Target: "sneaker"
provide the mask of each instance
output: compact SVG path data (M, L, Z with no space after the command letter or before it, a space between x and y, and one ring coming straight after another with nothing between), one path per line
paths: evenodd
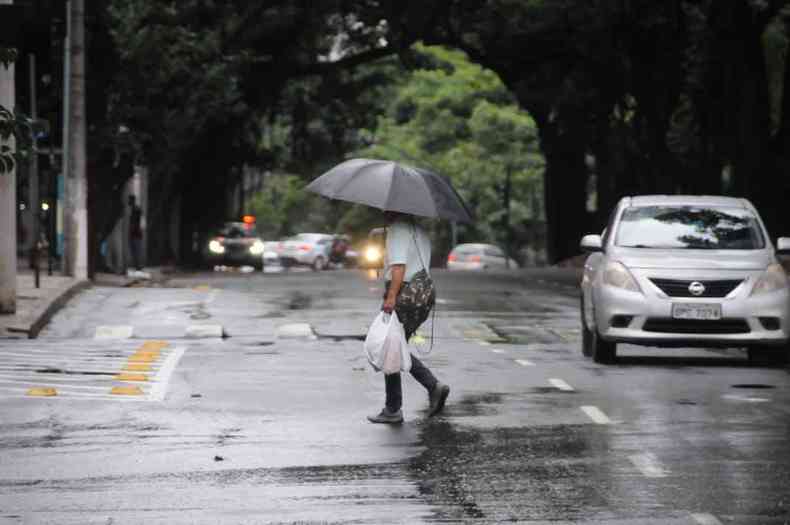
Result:
M368 416L368 420L373 423L394 424L398 424L403 422L403 415L401 410L394 412L390 412L385 406L378 415Z
M441 412L445 404L445 402L449 394L450 390L449 386L438 381L435 387L429 395L429 409L428 416L431 417Z

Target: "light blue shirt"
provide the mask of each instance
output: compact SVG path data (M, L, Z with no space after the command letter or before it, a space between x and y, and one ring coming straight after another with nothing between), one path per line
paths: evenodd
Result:
M405 270L404 281L410 281L415 274L424 268L430 273L431 247L431 242L425 230L418 225L414 225L407 220L399 220L387 227L386 252L386 265L385 280L391 280L391 266L397 264L405 264Z

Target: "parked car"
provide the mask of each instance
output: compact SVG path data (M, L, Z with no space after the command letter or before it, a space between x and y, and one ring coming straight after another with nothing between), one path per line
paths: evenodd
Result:
M256 229L254 222L227 222L211 237L203 250L204 259L209 265L216 266L220 265L224 266L247 265L259 270L263 269L264 259L263 261L264 244Z
M512 259L508 258L500 248L492 244L472 243L458 244L450 253L447 260L447 268L450 270L482 270L497 269L518 268L518 264Z
M790 299L787 275L777 259L777 254L790 254L790 238L779 238L775 250L756 208L747 200L724 197L675 196L623 197L613 211L603 235L586 235L581 242L581 249L592 254L586 259L582 280L581 319L583 335L583 353L598 362L612 362L616 357L617 343L626 343L655 346L701 346L746 347L751 360L762 362L785 361L790 351Z
M301 233L282 242L279 255L281 263L285 267L298 265L311 267L316 271L324 270L327 266L331 247L334 236L332 235L316 233Z

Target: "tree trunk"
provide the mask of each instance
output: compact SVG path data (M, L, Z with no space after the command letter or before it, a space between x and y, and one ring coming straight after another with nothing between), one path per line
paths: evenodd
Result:
M585 161L585 145L580 135L572 131L560 132L555 122L549 122L545 115L538 116L533 112L539 131L542 149L546 159L544 179L547 232L547 256L551 264L579 254L579 243L582 236L588 232L586 206L588 170Z
M85 108L85 33L84 0L70 0L71 27L70 31L71 57L71 73L69 81L71 86L69 120L69 167L66 183L66 195L67 211L65 215L66 237L64 269L66 274L79 279L86 279L88 275L88 238L86 192L86 131Z

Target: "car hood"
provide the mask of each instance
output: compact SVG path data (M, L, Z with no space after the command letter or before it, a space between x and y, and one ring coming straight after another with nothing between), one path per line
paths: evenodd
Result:
M658 249L625 249L621 248L614 251L611 255L611 259L618 260L628 267L646 269L709 269L732 270L763 270L774 261L774 257L766 250L704 250Z

